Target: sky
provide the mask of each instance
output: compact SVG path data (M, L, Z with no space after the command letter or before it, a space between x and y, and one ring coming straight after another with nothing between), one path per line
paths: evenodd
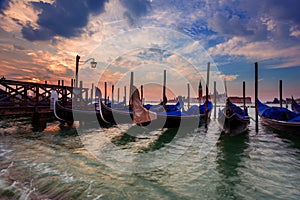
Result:
M75 70L75 55L80 55L81 59L79 75L85 86L89 88L92 83L103 85L104 80L121 88L129 81L130 71L135 71L135 83L139 85L144 84L148 95L159 93L159 90L147 88L147 85L162 84L163 70L167 69L167 84L171 95L186 95L187 82L191 84L192 93L195 97L199 79L204 84L206 77L207 62L211 64L209 87L212 91L213 81L217 81L217 86L220 93L224 91L223 79L226 79L229 96L242 96L242 81L246 82L246 96L254 96L254 63L258 61L259 71L259 97L263 100L271 100L279 95L279 80L283 80L283 97L300 97L298 86L300 82L300 21L300 0L245 0L241 1L231 0L191 0L187 1L171 0L47 0L43 1L15 0L0 0L0 76L16 80L55 83L59 80L65 80L66 84L70 84L70 79L74 78ZM96 71L92 70L85 61L92 57L98 63Z

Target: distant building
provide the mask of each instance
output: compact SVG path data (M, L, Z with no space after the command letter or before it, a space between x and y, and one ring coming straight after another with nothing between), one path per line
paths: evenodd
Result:
M229 100L233 103L237 103L238 104L243 103L244 99L243 101L243 97L232 96L234 97L229 97ZM245 97L245 100L246 104L251 104L252 103L251 98L252 97Z

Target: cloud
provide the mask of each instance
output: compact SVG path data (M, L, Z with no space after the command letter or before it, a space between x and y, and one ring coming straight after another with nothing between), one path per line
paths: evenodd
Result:
M49 40L56 36L61 36L67 38L78 36L82 33L82 29L88 24L90 14L95 15L102 13L104 10L104 4L109 0L100 0L96 1L90 0L56 0L53 4L42 2L31 2L31 3L35 9L41 11L38 15L37 23L38 27L36 28L30 23L28 23L23 27L21 31L24 38L30 41L41 40Z
M213 15L212 19L209 20L212 27L215 31L221 34L226 34L238 36L246 36L251 35L254 33L253 31L248 29L247 26L246 19L242 19L240 16L236 15L232 15L230 16L228 12L227 14L224 12L218 12Z
M135 24L137 19L147 14L149 11L151 7L150 2L147 0L120 0L121 4L128 10L124 13L124 15L128 20L131 26Z
M0 14L4 14L3 11L7 9L9 6L9 0L1 0L0 3Z
M227 81L231 81L235 80L238 76L239 75L226 75L222 74L221 76L220 74L220 78Z
M272 39L287 41L292 37L291 28L296 26L299 31L300 25L300 14L298 10L300 6L300 1L296 0L289 0L285 1L277 0L268 0L262 1L258 0L246 1L239 1L223 0L225 1L209 2L206 3L208 27L220 34L226 37L244 37L251 41L269 40Z
M300 49L299 45L282 48L282 45L275 44L271 41L267 41L249 42L245 38L237 37L233 37L233 38L221 44L216 45L216 46L209 49L210 54L217 56L225 56L223 55L232 56L241 56L249 60L253 61L254 60L259 61L274 60L278 63L270 68L284 68L291 67L300 66Z

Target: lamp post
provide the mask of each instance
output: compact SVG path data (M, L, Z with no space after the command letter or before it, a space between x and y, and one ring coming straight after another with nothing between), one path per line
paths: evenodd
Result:
M90 61L91 68L96 68L97 62L96 63L94 58L90 58L85 61L80 62L80 57L78 54L76 57L76 67L75 82L75 87L78 88L78 77L79 63L84 64L85 64Z
M96 68L97 63L94 58L90 58L85 61L80 61L80 57L78 54L76 57L76 66L75 83L75 88L73 88L74 100L75 98L77 102L78 97L80 97L80 102L82 98L82 83L80 84L80 88L78 88L78 75L79 67L79 63L81 64L85 64L90 61L91 61L90 64L91 68Z

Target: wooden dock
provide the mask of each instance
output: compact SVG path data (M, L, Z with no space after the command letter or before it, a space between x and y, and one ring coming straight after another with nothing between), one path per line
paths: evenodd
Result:
M54 90L58 93L58 98L63 104L68 105L72 105L73 91L73 78L71 81L71 86L65 86L63 81L58 81L58 85L43 83L45 84L38 83L9 80L2 78L0 81L0 116L21 115L28 114L32 114L32 125L35 130L43 130L46 126L46 121L47 117L53 115L53 110L50 109L50 103L51 91ZM81 102L88 102L88 88L83 88L81 81L80 87L76 93ZM86 98L87 99L83 99L84 93Z

